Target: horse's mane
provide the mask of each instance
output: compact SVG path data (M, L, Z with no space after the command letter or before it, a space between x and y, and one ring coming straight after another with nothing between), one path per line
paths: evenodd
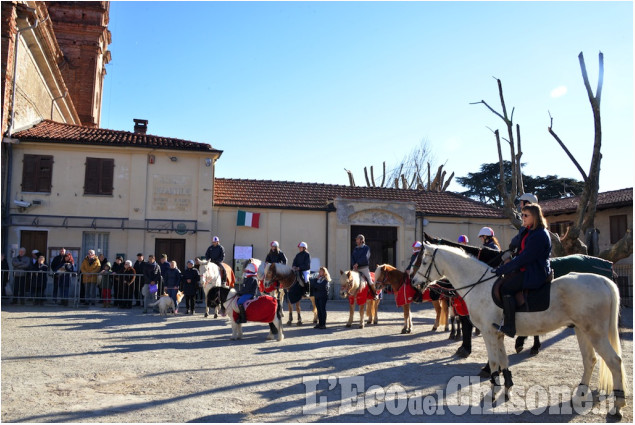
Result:
M275 263L275 269L277 274L280 275L288 275L293 273L292 267L286 264L279 263Z

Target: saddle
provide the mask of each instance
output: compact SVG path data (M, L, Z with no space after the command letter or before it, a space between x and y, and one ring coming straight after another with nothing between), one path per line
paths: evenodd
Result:
M263 295L245 302L244 306L245 308L247 321L252 322L270 323L275 319L277 310L277 301L274 297ZM233 312L233 317L236 322L239 316L238 312Z
M538 312L547 310L550 305L550 296L551 282L553 279L553 270L551 275L547 277L545 283L539 288L535 290L526 290L520 291L515 294L515 300L518 307L516 312ZM502 309L503 307L502 299L500 290L502 285L505 281L505 279L499 278L494 284L492 288L492 299L497 306Z

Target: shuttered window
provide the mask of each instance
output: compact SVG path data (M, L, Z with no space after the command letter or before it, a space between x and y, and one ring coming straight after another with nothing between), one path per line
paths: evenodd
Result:
M613 244L617 243L624 235L627 229L627 215L615 215L609 217L610 225L610 243Z
M114 159L102 158L90 158L86 157L86 164L84 190L84 195L113 195Z
M47 155L24 155L23 162L22 191L27 192L51 192L51 187L53 160L53 156Z

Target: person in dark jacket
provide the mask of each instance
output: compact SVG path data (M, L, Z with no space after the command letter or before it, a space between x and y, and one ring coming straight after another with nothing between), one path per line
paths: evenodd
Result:
M34 270L35 270L33 282L34 282L34 286L32 289L34 301L34 305L44 305L45 297L45 291L49 268L45 262L45 257L42 255L40 255L37 260Z
M114 305L120 308L123 306L123 295L125 291L123 285L123 281L121 276L125 269L124 262L124 258L121 256L117 256L115 262L112 266L113 284L114 293L113 295L114 301Z
M244 279L241 287L237 294L239 297L237 304L239 308L239 319L237 323L247 323L244 305L245 302L255 297L259 290L257 276L257 266L253 263L251 263L246 266L243 273Z
M70 292L71 280L76 277L77 267L76 267L72 253L70 251L65 254L62 265L58 269L52 271L58 276L59 286L60 305L67 306L70 298Z
M179 289L180 284L181 280L181 271L178 269L176 261L169 262L170 268L165 272L164 279L164 288L168 295L172 298L174 302L175 308L178 308L176 296Z
M279 248L279 243L276 241L272 241L270 245L270 250L266 257L265 262L271 264L275 263L280 264L287 264L287 259L285 255Z
M422 243L419 241L415 241L412 246L413 250L409 264L406 269L404 273L410 274L422 247Z
M145 283L141 293L146 292L146 294L144 297L144 308L143 313L147 313L148 306L156 300L158 290L154 292L150 292L150 285L157 285L157 288L161 286L162 277L161 274L160 266L156 263L154 255L148 255L148 261L145 265L143 273Z
M511 241L509 245L509 250L515 255L517 255L520 243L527 231L526 227L522 226L519 229L518 233ZM522 210L523 207L528 204L538 204L538 200L536 196L530 193L525 193L518 198L520 209ZM520 217L522 221L522 214ZM521 215L515 212L513 212L516 214Z
M163 286L165 285L165 278L167 274L168 270L170 270L171 266L169 261L168 260L168 255L164 253L160 256L159 260L159 264L161 272L161 274L163 278L163 285L158 288L159 289L158 293L161 294L165 292L165 290Z
M219 267L219 271L221 276L221 284L226 286L226 273L224 267L222 263L225 257L225 251L222 245L220 245L220 240L218 236L214 236L212 239L212 245L209 246L206 252L205 257L208 261L212 261L214 263Z
M132 308L132 299L134 292L134 288L136 284L136 272L131 261L127 259L124 264L124 270L122 273L122 285L123 289L122 296L122 308Z
M194 260L187 260L187 268L183 272L181 278L181 291L183 291L186 301L186 314L190 314L193 315L195 311L195 302L200 280L200 275L198 269L194 268Z
M18 255L12 259L12 263L14 274L14 297L11 304L16 304L19 299L20 304L25 304L25 297L27 278L28 278L27 273L31 264L30 259L26 254L26 249L22 247L18 250Z
M546 229L547 223L538 204L527 204L522 210L523 226L527 228L527 232L521 241L518 255L510 261L502 265L495 270L496 275L500 276L504 275L504 282L501 287L501 295L503 299L504 315L504 325L493 324L496 329L511 337L515 337L515 310L523 305L517 306L514 295L518 292L527 289L538 289L545 284L551 273L549 258L551 251L551 242L549 234Z
M376 293L373 280L372 279L370 273L369 265L371 253L369 246L365 244L365 239L364 235L360 234L356 238L356 245L351 254L351 269L358 272L363 275L367 280L372 297L376 298Z
M308 276L310 272L311 263L311 259L310 254L308 250L308 244L305 242L300 242L298 245L299 252L295 257L292 264L292 268L298 276L300 282L304 287L306 292L309 292L309 283Z
M64 263L64 259L66 252L65 248L61 248L58 255L53 258L50 263L50 269L53 274L53 285L52 302L57 303L58 296L58 292L62 293L61 292L59 285L60 274L55 272L60 269Z
M136 306L141 306L141 292L140 290L144 283L144 271L146 262L142 253L138 253L136 262L135 262L133 267L135 271L136 277L135 283L132 288L136 302Z
M315 301L318 317L318 324L313 328L320 329L326 329L326 323L327 315L326 306L328 299L331 277L326 267L320 267L317 278L311 280L311 286Z
M489 227L483 227L479 232L478 236L481 240L484 247L487 247L499 251L501 251L500 244L495 236L493 229Z

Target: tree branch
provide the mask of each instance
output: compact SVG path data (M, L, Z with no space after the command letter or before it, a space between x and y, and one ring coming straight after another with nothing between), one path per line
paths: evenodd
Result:
M565 145L555 132L554 132L552 128L553 124L553 118L549 112L550 120L550 125L548 128L548 132L552 135L562 148L574 164L583 177L583 181L586 182L589 180L585 172L581 166Z

